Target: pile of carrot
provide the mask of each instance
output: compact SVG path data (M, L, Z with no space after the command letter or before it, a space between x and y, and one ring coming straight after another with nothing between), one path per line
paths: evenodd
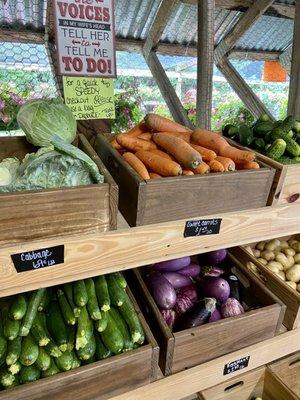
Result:
M258 163L255 160L255 155L252 151L241 150L229 145L225 139L217 133L201 129L192 130L175 122L156 114L151 113L146 115L143 121L126 133L119 134L112 140L111 144L122 156L133 169L138 173L140 177L146 180L180 175L191 176L201 174L220 172L227 172L246 169L255 169L260 168Z

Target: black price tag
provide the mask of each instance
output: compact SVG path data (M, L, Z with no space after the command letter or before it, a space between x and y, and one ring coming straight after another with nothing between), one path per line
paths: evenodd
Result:
M57 246L51 247L17 254L11 255L12 260L17 271L17 272L21 272L43 268L59 264L64 263L64 245Z
M223 376L224 375L230 374L234 372L245 368L248 367L250 356L247 356L235 361L229 363L224 366Z
M217 219L213 219L195 220L187 221L185 226L184 233L184 237L200 236L205 235L209 235L218 234L220 230L222 219L216 218Z

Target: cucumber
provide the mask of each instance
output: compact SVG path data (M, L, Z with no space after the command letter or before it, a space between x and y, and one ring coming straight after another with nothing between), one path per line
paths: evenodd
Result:
M62 353L59 348L54 342L52 339L51 339L49 343L45 346L45 350L48 354L49 355L56 358L61 356L62 354Z
M75 346L76 334L76 328L72 326L68 328L68 338L67 351L71 351L73 350Z
M107 284L105 277L106 276L101 275L95 279L95 288L99 306L101 310L107 312L110 308L110 299Z
M25 296L22 294L18 294L16 297L15 295L10 306L9 311L9 317L14 320L20 320L25 316L27 308L27 302Z
M44 349L45 348L40 348L39 350L39 354L35 364L40 370L41 371L45 371L50 368L51 362L51 358L48 354Z
M21 344L22 340L21 337L17 337L13 340L8 342L8 345L6 357L6 364L9 366L17 362L20 356L21 352Z
M52 376L60 372L60 371L56 365L53 359L51 358L50 362L50 366L47 370L43 371L42 372L42 377L44 378Z
M18 320L13 320L9 318L9 306L7 303L2 306L2 311L1 309L2 314L3 332L4 337L8 340L13 340L19 335L20 329L20 321Z
M84 347L89 341L93 334L93 323L91 319L89 317L86 307L82 307L80 315L78 319L78 323L76 337L76 350L80 350L79 349Z
M74 302L73 293L73 287L72 283L68 283L63 286L64 291L67 299L70 306L73 310L75 316L77 319L79 315L81 310L80 311L80 307L77 307Z
M67 350L68 336L68 332L61 313L58 303L53 300L49 305L47 309L47 314L46 318L47 326L51 335L55 342L59 347L59 349L63 352Z
M84 361L92 359L95 353L96 349L96 341L94 336L93 334L89 341L84 347L77 350L77 355L80 360L84 360Z
M18 374L20 371L22 367L21 363L18 361L17 361L13 364L8 366L8 371L14 375Z
M287 133L286 134L288 137L293 138L294 137L294 133L292 130Z
M243 124L244 125L240 125L239 130L238 137L239 135L239 143L243 145L244 146L250 146L253 140L253 133L251 129L247 125Z
M126 292L126 300L123 304L119 309L119 311L123 318L126 322L129 327L130 332L133 343L143 344L145 340L144 332L140 322L137 314L131 301Z
M111 274L106 276L108 277L106 278L109 292L110 300L111 298L111 303L115 306L120 307L126 299L126 292L121 288L120 287L117 280L114 275Z
M238 127L237 127L233 125L229 124L225 126L224 126L222 130L224 136L231 137L229 138L234 138L238 133Z
M74 351L73 353L72 351L73 357L72 369L75 369L80 367L81 363L81 362L76 355Z
M46 310L46 309L53 297L53 293L51 288L47 288L40 302L37 310L41 312Z
M5 388L13 387L16 380L16 379L15 375L14 375L5 368L2 368L0 372L0 381L1 385Z
M75 353L66 351L59 357L55 359L56 364L60 371L68 371L72 369L74 361L74 354Z
M19 374L20 383L23 383L21 384L32 382L38 380L40 377L40 371L36 366L32 365L30 366L22 366L22 367Z
M0 334L0 367L5 361L7 352L7 348L8 346L7 341L2 334L1 336Z
M260 137L264 138L267 133L272 131L274 124L270 121L266 121L264 122L259 122L253 127L253 131L254 135Z
M133 343L131 339L128 327L126 323L120 314L118 310L112 307L110 311L109 311L113 319L121 333L123 337L124 343L124 351L127 351L133 349Z
M288 133L293 127L296 121L294 117L292 116L287 116L280 125L280 129L285 133Z
M286 143L286 150L291 156L296 157L300 156L300 146L295 140L291 138L282 131L281 130L280 128L277 128L272 131L272 136L273 140L279 139L283 139Z
M300 132L300 121L295 121L293 126L293 130L298 133Z
M101 312L99 308L95 289L95 285L93 279L89 278L91 279L86 279L85 282L86 289L88 296L87 308L90 316L93 320L97 320L101 319Z
M116 280L118 285L119 285L119 287L125 290L127 286L127 284L126 280L121 272L116 272L112 274L110 274L114 276Z
M108 323L106 328L100 335L103 342L106 347L114 354L118 354L122 352L124 346L124 342L123 337L118 327L111 316L110 312L107 313L108 321Z
M32 324L36 316L38 308L46 289L42 288L43 289L39 289L36 291L32 292L30 296L29 301L27 308L26 313L23 320L20 331L20 336L27 336L29 333L32 326Z
M38 357L39 353L39 348L35 341L34 340L31 334L29 334L22 340L21 351L19 359L22 365L25 366L29 366L33 364L34 364Z
M266 155L269 157L275 160L281 157L284 153L286 149L286 142L282 139L276 139L268 149L267 148Z
M100 320L95 321L95 328L98 332L102 332L106 329L107 325L107 320L108 322L107 316L107 312L102 312L102 316Z
M75 325L76 321L76 319L73 311L67 300L67 299L64 293L61 289L58 289L57 294L57 296L60 307L64 320L67 325Z
M258 121L261 122L266 122L270 120L269 116L267 114L263 114L259 117Z
M80 307L82 307L86 305L88 301L88 297L84 281L82 280L80 280L73 283L73 293L75 304Z
M41 348L47 345L50 341L50 335L46 328L42 319L45 318L45 314L37 313L32 325L31 332L35 340Z
M95 358L97 361L100 360L108 358L112 355L112 352L106 348L98 334L95 335L96 345Z
M265 148L265 144L266 146L264 139L262 138L258 138L254 139L253 143L256 149L260 150L258 151L263 151Z

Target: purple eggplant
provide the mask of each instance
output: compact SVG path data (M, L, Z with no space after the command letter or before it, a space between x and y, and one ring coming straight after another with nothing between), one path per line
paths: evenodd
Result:
M174 310L172 309L162 309L164 310L160 310L163 318L168 326L171 328L173 328L175 321L175 319L176 315Z
M240 302L241 301L241 297L240 284L238 279L234 274L230 274L227 279L228 282L230 287L230 297L233 298L234 298Z
M201 274L204 276L217 277L221 276L225 271L222 269L218 267L210 266L203 266L201 270Z
M175 325L176 331L181 330L187 329L199 326L207 323L211 315L214 311L216 306L216 299L212 298L205 298L195 304L188 310L183 314L177 318Z
M191 264L178 271L178 273L192 278L197 277L200 273L201 269L199 265L195 263L191 263Z
M179 293L177 297L177 299L176 303L174 307L174 310L176 314L176 316L178 316L184 313L193 306L193 302L192 301L187 295Z
M239 301L234 298L228 298L221 306L221 311L223 318L226 318L236 316L241 314L244 313L244 310L242 306L239 302Z
M221 250L212 251L198 256L200 265L206 264L209 265L217 266L218 265L226 259L227 255L227 250L225 249L219 249Z
M230 287L227 281L224 279L220 277L206 277L202 280L201 287L203 292L206 297L213 297L218 301L222 302L226 301L229 297L230 293Z
M186 286L180 289L179 294L185 295L189 297L193 304L194 304L199 300L198 295L198 293L196 287L193 285L188 285L190 286Z
M162 274L170 283L175 289L181 288L185 286L187 286L191 284L191 279L188 277L175 272L167 272Z
M167 261L160 262L152 265L152 269L162 272L168 272L177 271L187 266L191 263L191 261L190 257L184 257L176 259Z
M154 273L156 274L151 275L149 281L150 286L153 297L155 301L159 308L164 309L171 309L175 305L177 297L175 290L173 287L165 277L158 273Z
M222 319L222 316L219 310L216 308L213 313L212 313L210 318L209 321L210 322L214 322L219 320Z

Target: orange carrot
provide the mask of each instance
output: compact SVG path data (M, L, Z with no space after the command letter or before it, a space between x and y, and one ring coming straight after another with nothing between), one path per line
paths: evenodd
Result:
M152 138L152 133L148 132L146 132L141 134L137 137L141 139L150 141Z
M165 152L161 150L157 149L152 149L154 150L149 150L153 153L162 157L166 159L175 161L174 158Z
M132 128L128 131L123 134L125 134L130 136L131 137L137 137L141 134L147 131L147 128L143 120L139 124ZM115 139L112 140L111 144L115 149L119 150L120 148L120 146L115 137Z
M201 146L197 145L191 143L191 146L197 151L198 151L204 161L211 161L216 158L217 154L212 150L205 148Z
M191 135L191 133L189 132L160 132L158 133L162 133L172 136L177 137L182 139L188 143L190 143Z
M145 120L146 125L152 130L156 132L183 132L187 131L188 132L193 132L188 128L182 125L171 120L154 113L150 113L146 115Z
M149 174L145 166L140 159L133 154L134 153L127 152L123 154L123 157L132 168L139 174L142 179L149 180L150 178Z
M199 175L197 174L203 175L201 174L206 174L210 172L210 168L208 164L204 162L203 162L195 169L193 169L194 174Z
M255 169L259 169L260 167L260 166L257 162L253 161L249 162L246 162L242 164L236 164L237 171L238 170Z
M225 171L235 171L235 164L233 160L229 158L220 156L218 156L214 159L219 162L223 165Z
M182 174L182 169L180 165L175 162L170 160L166 160L166 159L155 154L150 151L137 151L136 155L145 165L148 169L162 176L177 176Z
M135 152L139 150L148 150L155 149L156 147L155 143L147 141L142 139L131 137L125 134L121 134L116 137L118 144L119 144L123 147L124 147L128 150Z
M225 170L225 169L222 164L219 161L213 160L209 162L210 171L213 172L224 172Z
M254 160L255 158L255 153L248 151L244 150L240 150L232 146L228 145L228 146L222 149L220 153L221 156L230 158L236 163L241 163L250 162Z
M162 178L162 176L158 174L151 172L148 174L150 175L150 179L157 179Z
M187 176L193 176L194 174L194 172L190 170L183 170L182 175Z
M153 139L156 144L162 148L175 157L176 160L184 167L188 169L195 168L201 163L202 159L199 153L194 149L187 143L182 139L164 134L165 133L153 133Z

